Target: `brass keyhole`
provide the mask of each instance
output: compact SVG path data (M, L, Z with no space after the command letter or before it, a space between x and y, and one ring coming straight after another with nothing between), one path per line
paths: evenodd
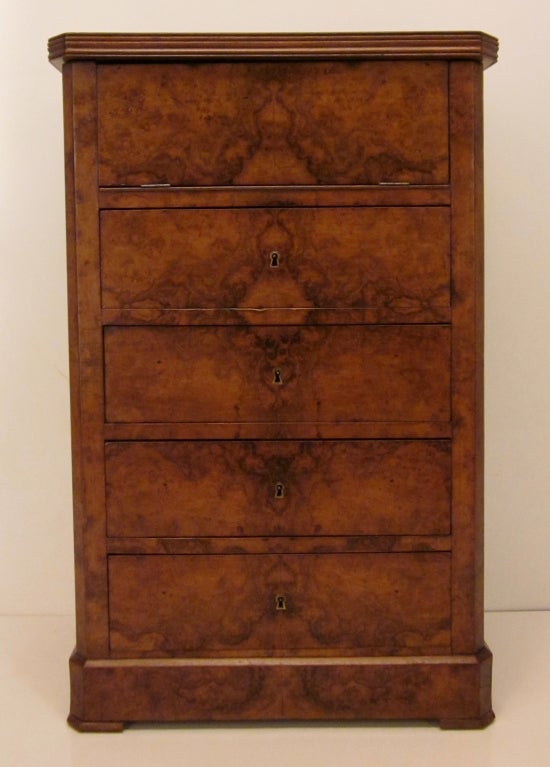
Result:
M280 369L275 369L273 372L273 383L278 385L282 385L283 383L281 371Z
M270 267L272 268L276 268L280 266L280 255L278 251L272 251L269 256L270 260Z
M277 483L275 489L275 497L278 498L283 498L285 494L285 489L283 484L281 483Z
M281 611L282 611L287 609L286 604L286 597L283 595L277 595L276 598L276 610Z

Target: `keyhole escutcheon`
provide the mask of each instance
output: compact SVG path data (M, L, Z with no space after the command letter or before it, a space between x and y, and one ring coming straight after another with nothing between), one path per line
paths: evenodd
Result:
M283 383L282 377L281 370L277 368L278 369L274 369L273 374L273 383L278 385L282 385Z
M286 597L283 595L277 595L276 598L276 610L281 611L283 611L287 609L286 602Z
M285 489L284 484L280 483L277 483L275 487L275 497L278 498L283 498L285 494Z
M269 256L269 263L271 268L276 268L280 266L280 255L278 251L272 251Z

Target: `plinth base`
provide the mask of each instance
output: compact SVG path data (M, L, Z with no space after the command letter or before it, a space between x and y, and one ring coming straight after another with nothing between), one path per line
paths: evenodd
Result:
M474 655L364 658L360 657L216 659L162 659L86 660L75 653L71 659L71 711L68 722L79 731L121 731L125 723L138 722L362 721L425 720L438 722L443 729L483 728L495 718L491 706L491 652L484 648Z

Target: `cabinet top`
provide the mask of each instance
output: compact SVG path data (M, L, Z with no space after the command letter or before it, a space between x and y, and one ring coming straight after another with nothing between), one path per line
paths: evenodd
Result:
M181 60L320 59L464 59L482 62L485 69L497 61L498 39L481 32L412 32L390 33L375 33L303 34L170 34L66 33L51 38L48 43L49 59L60 70L65 62L81 60L96 61Z

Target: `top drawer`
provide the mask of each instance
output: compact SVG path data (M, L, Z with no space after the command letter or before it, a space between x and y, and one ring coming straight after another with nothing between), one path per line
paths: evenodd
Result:
M391 183L444 184L448 182L448 151L447 64L443 62L320 62L243 62L233 63L100 65L98 69L99 135L99 178L101 186L136 186L144 184L169 184L174 186L322 184L326 185Z

